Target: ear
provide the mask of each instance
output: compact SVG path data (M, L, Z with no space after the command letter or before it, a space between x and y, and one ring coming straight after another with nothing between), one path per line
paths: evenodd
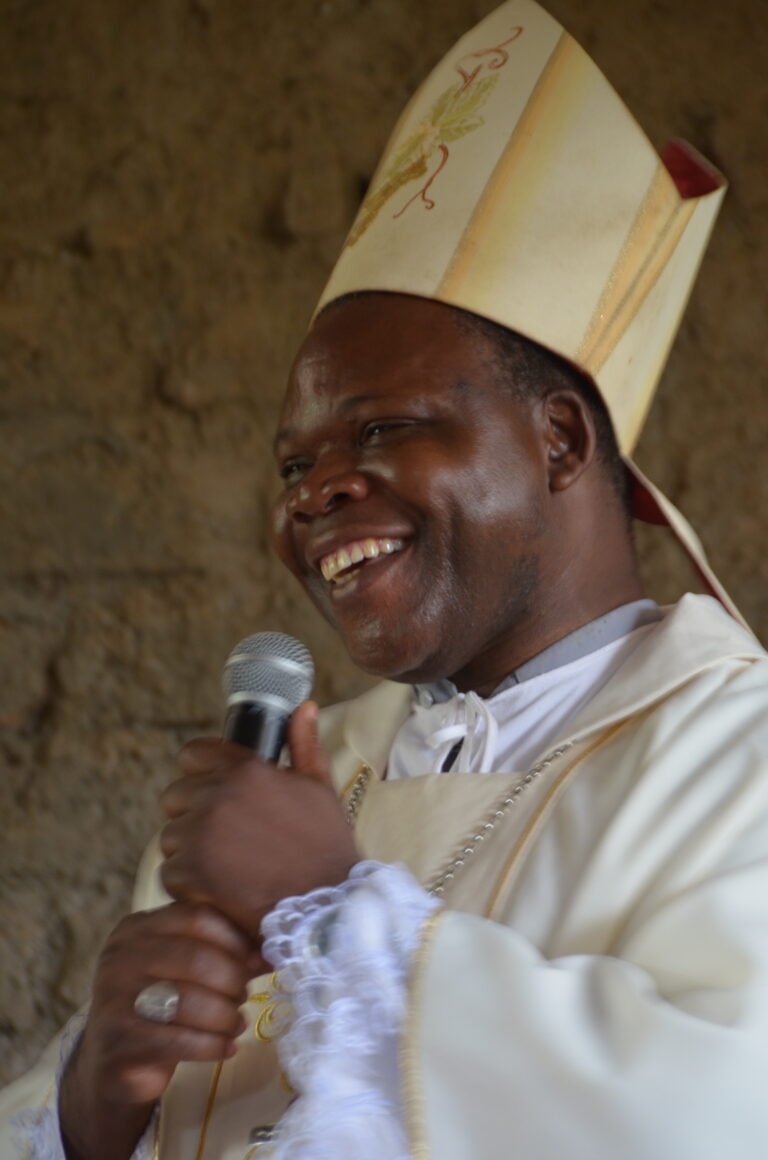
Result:
M593 416L586 402L578 392L570 389L562 389L548 394L542 402L547 452L547 467L550 491L564 491L576 482L591 464L596 454L597 440Z

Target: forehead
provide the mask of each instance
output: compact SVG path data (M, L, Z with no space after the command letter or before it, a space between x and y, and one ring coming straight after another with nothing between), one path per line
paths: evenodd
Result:
M457 311L445 304L426 299L391 293L372 293L334 303L320 315L300 349L290 375L283 408L283 423L295 423L322 404L326 406L371 393L381 397L439 392L470 385L479 390L494 376L494 348L488 338L472 331Z

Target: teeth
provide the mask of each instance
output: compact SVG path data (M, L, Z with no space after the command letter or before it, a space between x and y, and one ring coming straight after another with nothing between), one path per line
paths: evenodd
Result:
M352 579L355 574L339 575L356 564L400 551L405 546L401 539L368 537L363 540L352 542L322 558L320 562L320 570L324 579L337 585L341 585Z

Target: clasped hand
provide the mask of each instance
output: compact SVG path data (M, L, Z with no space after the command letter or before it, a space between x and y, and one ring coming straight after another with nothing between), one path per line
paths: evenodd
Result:
M170 896L181 901L207 904L219 911L254 941L258 939L260 923L265 914L283 898L341 882L359 857L349 825L331 782L330 767L316 732L317 706L309 701L296 710L289 727L290 769L280 769L262 761L241 746L213 739L195 740L183 750L180 761L181 778L168 786L161 800L169 820L161 833L161 848L165 858L161 873L163 883Z

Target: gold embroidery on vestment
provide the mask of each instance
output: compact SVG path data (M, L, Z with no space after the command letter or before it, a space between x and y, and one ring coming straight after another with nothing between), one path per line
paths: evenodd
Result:
M374 773L373 769L363 762L347 783L342 792L347 820L351 825L355 820Z
M292 1012L291 1004L281 995L277 974L273 973L268 980L268 990L250 995L248 1003L263 1003L262 1009L255 1018L254 1027L254 1036L259 1043L270 1044L280 1036L283 1026Z
M420 1050L420 1036L417 1030L417 1011L421 1010L426 974L426 964L432 948L438 920L443 912L443 907L430 916L423 925L421 941L412 959L407 986L408 992L406 1020L400 1038L400 1067L405 1126L410 1145L409 1154L411 1160L429 1160L422 1076L419 1066Z

